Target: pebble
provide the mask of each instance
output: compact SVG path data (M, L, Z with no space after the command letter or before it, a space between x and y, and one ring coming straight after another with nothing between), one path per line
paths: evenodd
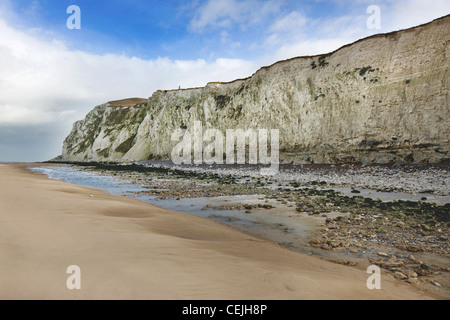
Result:
M394 275L397 279L404 280L408 279L408 276L401 272L397 271L394 274Z
M423 250L419 247L420 246L415 245L410 245L406 247L407 250L411 252L419 252Z
M420 269L416 270L416 273L420 276L427 276L431 275L431 271L425 269L419 268Z
M331 248L335 248L339 247L340 244L339 241L333 240L328 241L327 243Z

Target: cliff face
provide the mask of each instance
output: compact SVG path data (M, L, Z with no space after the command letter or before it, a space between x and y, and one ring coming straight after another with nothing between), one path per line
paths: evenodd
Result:
M123 106L116 102L98 106L82 121L75 123L71 133L64 143L62 157L64 161L146 160L153 157L169 158L175 143L171 142L171 135L176 129L193 127L194 121L201 121L204 129L213 128L224 132L228 129L279 129L281 160L285 162L316 163L354 162L373 163L403 162L410 163L436 163L450 158L450 107L449 84L450 48L450 15L425 25L403 31L367 38L322 56L294 58L260 69L252 77L228 83L211 83L203 88L157 92L145 103Z
M63 149L63 160L70 161L105 160L120 161L132 146L141 123L144 119L148 111L147 101L134 100L129 100L111 102L95 107L86 117L83 121L79 121L74 124L71 132L64 142Z

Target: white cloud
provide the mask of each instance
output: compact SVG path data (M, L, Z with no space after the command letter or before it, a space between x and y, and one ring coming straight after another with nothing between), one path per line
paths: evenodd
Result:
M378 1L377 3L381 8L382 30L371 30L367 28L367 20L370 15L366 11L368 6L375 3L369 0L363 0L358 3L352 2L352 8L344 15L324 18L318 17L304 17L294 12L274 22L269 29L270 33L265 37L264 45L268 47L276 47L275 52L267 57L264 61L271 63L279 60L291 58L296 56L315 55L327 53L360 39L378 33L386 33L416 26L446 15L450 13L450 0L432 0L428 1L416 0L395 0ZM289 30L289 25L294 25L296 20L301 27ZM344 6L349 0L339 0Z
M366 36L370 35L372 31L366 28L365 17L351 16L352 15L325 19L319 18L307 18L297 12L292 13L276 21L270 28L271 33L265 39L264 44L268 47L276 48L274 52L265 59L270 63L299 56L306 56L322 54L331 52L343 46ZM289 29L290 25L298 27Z
M431 0L427 1L419 0L399 0L393 1L391 0L384 10L383 7L381 12L382 20L382 24L391 30L396 30L408 28L429 22L437 18L450 14L450 1L446 0Z
M273 23L269 30L272 32L290 32L295 31L297 32L301 30L305 25L307 23L308 19L300 13L296 11L292 11L292 12Z
M278 12L281 6L284 1L280 0L208 0L196 10L195 17L191 20L190 29L195 32L201 32L208 28L231 28L237 26L242 29L246 28L257 23L262 22L265 18Z
M50 123L64 118L73 122L75 116L82 116L95 105L111 100L137 96L148 97L156 90L183 87L202 86L211 81L227 81L251 75L256 69L255 63L237 59L221 59L211 62L199 59L190 61L174 60L167 58L160 58L153 60L144 60L132 57L114 55L110 54L101 56L80 51L70 51L61 42L42 40L10 27L0 19L0 93L0 111L3 116L0 119L0 124Z
M308 18L296 11L293 11L289 13L274 20L267 30L268 35L264 41L264 45L268 47L279 47L284 45L288 43L294 43L303 36L305 35L305 31L307 27L307 23L310 22Z

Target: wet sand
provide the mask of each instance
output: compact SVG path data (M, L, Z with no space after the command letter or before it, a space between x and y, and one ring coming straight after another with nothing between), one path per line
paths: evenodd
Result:
M27 170L25 165L2 165L0 172L0 299L237 299L400 299L425 299L434 298L409 288L388 274L382 273L382 289L371 291L366 286L368 275L364 270L343 266L289 250L234 229L226 225L203 218L166 210L129 198L110 195L103 191L67 184ZM81 290L68 290L66 284L68 276L67 267L76 264L81 268Z

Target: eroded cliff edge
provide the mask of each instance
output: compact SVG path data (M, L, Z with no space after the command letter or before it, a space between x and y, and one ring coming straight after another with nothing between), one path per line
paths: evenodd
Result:
M450 47L450 15L424 25L397 32L373 36L343 47L334 52L320 56L292 58L258 70L253 76L228 83L211 83L202 88L156 92L147 100L127 100L109 103L95 107L84 120L75 123L63 146L62 161L136 161L154 158L169 158L174 145L171 141L171 134L178 128L190 129L196 121L202 121L204 129L215 128L224 132L228 129L280 129L280 157L283 162L318 163L360 162L365 163L436 163L450 160L450 108L449 85Z

